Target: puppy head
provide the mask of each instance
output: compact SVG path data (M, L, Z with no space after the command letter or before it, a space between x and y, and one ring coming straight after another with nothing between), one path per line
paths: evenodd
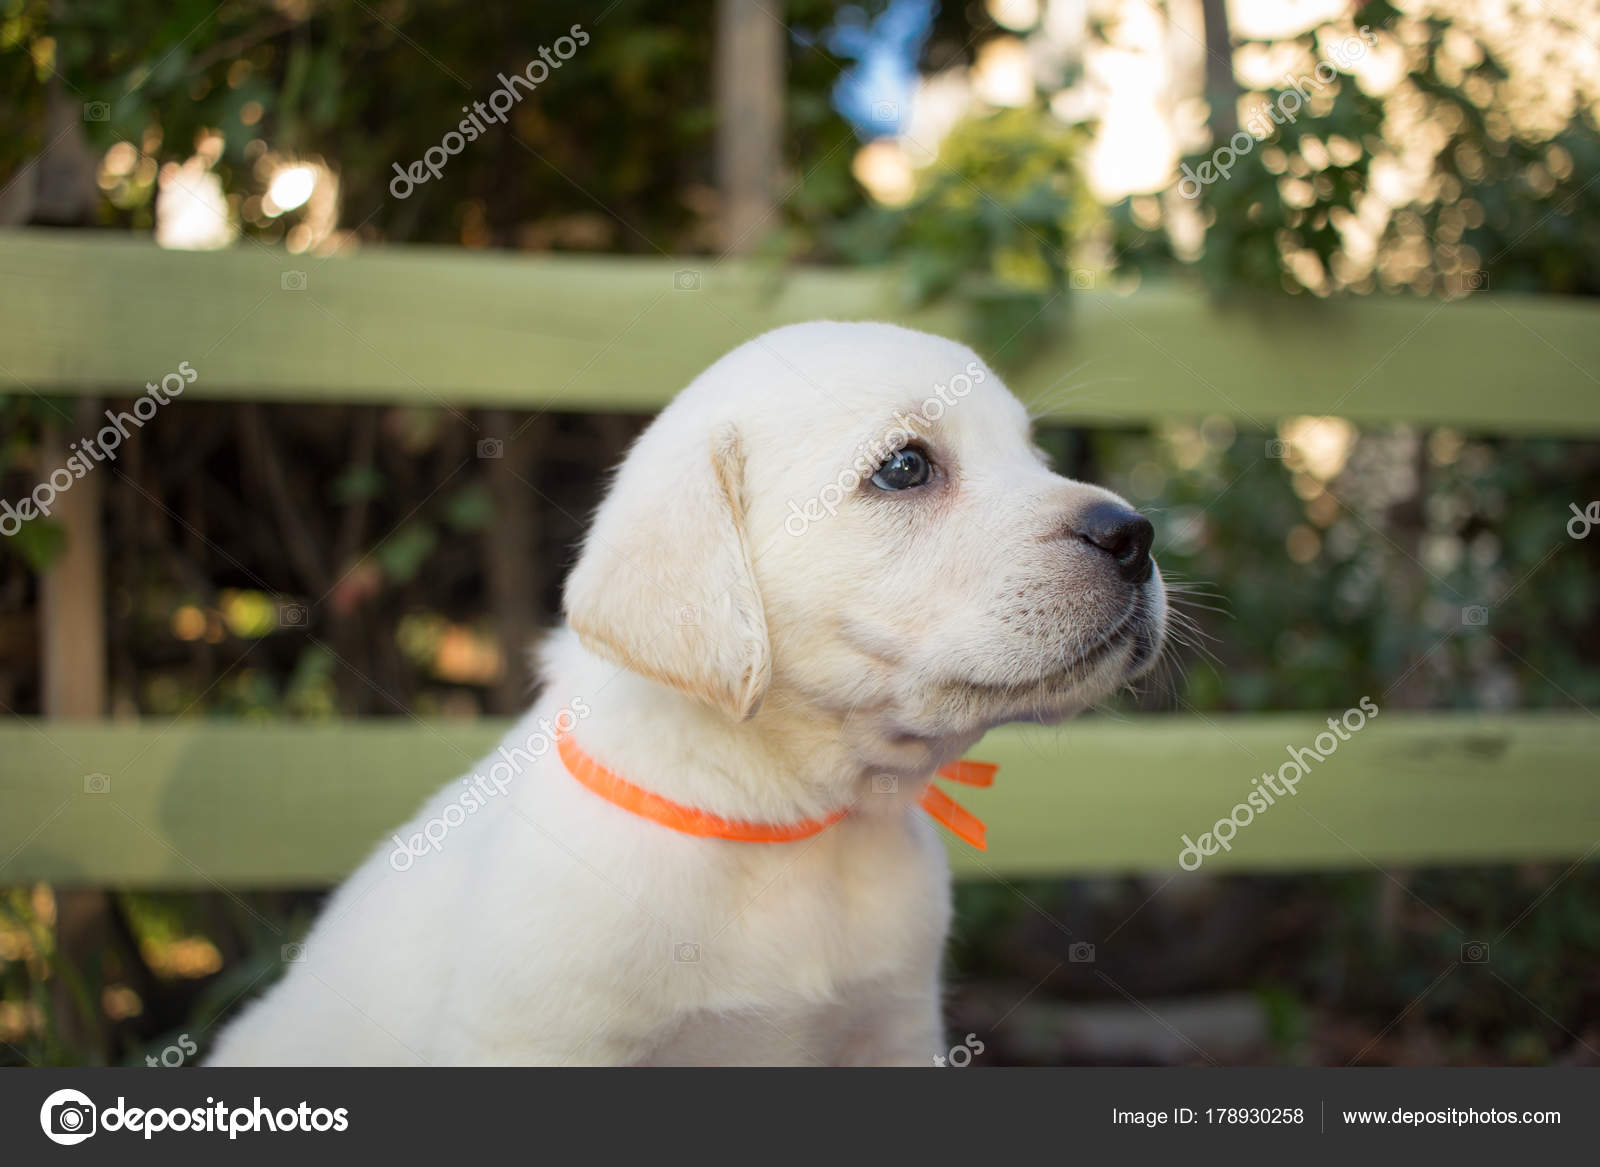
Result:
M707 370L659 416L631 451L597 517L566 591L567 619L590 649L742 718L755 712L770 687L796 702L870 720L888 735L917 739L971 736L1005 720L1060 720L1148 669L1163 644L1166 607L1161 577L1149 558L1152 527L1116 494L1053 474L1030 439L1027 413L993 372L963 345L887 325L820 322L781 329L741 346Z

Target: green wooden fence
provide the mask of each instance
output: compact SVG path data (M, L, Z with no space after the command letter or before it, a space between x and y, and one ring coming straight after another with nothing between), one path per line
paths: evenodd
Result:
M963 319L949 308L906 311L886 274L813 270L777 274L760 266L693 259L541 258L418 248L368 250L350 258L314 260L246 244L224 253L176 254L122 236L21 232L0 237L0 392L129 396L187 359L200 375L185 397L256 401L397 402L580 409L655 409L720 353L766 328L811 317L890 319L960 337ZM1408 420L1486 432L1588 436L1600 431L1600 309L1580 301L1485 295L1459 301L1236 298L1220 305L1191 290L1156 286L1129 294L1075 290L1062 324L1014 388L1054 417L1098 424L1221 414L1263 428L1291 414L1336 414L1364 424ZM395 720L328 725L34 720L0 719L0 880L171 887L316 885L338 879L434 789L473 764L504 726ZM1599 716L1579 711L1485 715L1381 714L1206 869L1300 869L1586 857L1600 847ZM996 731L972 753L1003 764L997 787L967 797L990 825L990 852L952 851L961 872L976 876L1176 869L1181 835L1199 836L1247 794L1251 779L1314 739L1329 712L1279 716L1165 716ZM92 594L46 615L59 624L83 616ZM1062 379L1090 386L1063 396Z

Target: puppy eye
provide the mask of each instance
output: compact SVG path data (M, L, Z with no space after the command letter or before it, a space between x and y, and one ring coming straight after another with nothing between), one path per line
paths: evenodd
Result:
M891 455L870 478L873 484L886 491L900 491L923 485L931 479L933 470L932 463L922 451L915 447L905 447Z

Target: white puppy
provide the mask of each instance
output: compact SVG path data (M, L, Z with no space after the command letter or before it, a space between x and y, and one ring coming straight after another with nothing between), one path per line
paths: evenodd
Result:
M544 649L544 695L473 775L447 787L336 892L284 980L221 1034L210 1064L932 1064L941 1040L940 961L950 915L949 879L941 833L917 807L931 777L1000 722L1062 720L1146 669L1161 649L1167 610L1150 558L1151 526L1112 493L1054 475L1030 440L1028 415L995 374L964 346L890 325L817 322L780 329L735 349L686 388L635 443L604 502L565 590L567 624ZM803 837L773 843L687 833L717 822ZM583 756L627 783L599 792Z

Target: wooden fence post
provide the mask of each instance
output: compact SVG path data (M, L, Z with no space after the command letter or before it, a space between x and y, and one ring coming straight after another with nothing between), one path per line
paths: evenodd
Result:
M106 711L105 594L101 527L104 469L97 467L57 496L51 518L66 531L65 553L42 575L40 601L43 714L49 718L100 719ZM83 398L77 404L73 435L64 435L58 426L49 427L42 464L48 471L60 468L71 454L67 442L97 431L101 405L98 398Z
M715 33L716 167L718 187L722 196L722 245L727 253L748 252L760 240L763 229L775 227L777 177L781 166L784 119L784 82L787 45L781 0L718 0Z
M105 469L96 467L56 497L51 518L66 531L64 554L40 577L42 713L49 719L97 720L105 716L107 701L104 558L101 527ZM52 982L52 997L57 1028L62 1040L73 1050L97 1062L107 1061L109 1033L98 997L98 962L110 938L110 906L108 894L99 888L54 888L56 960L70 965L89 987L90 1000L81 1003L58 968ZM53 424L45 433L41 465L48 473L63 466L72 452L68 443L97 431L101 408L100 398L86 397L77 402L72 434Z

